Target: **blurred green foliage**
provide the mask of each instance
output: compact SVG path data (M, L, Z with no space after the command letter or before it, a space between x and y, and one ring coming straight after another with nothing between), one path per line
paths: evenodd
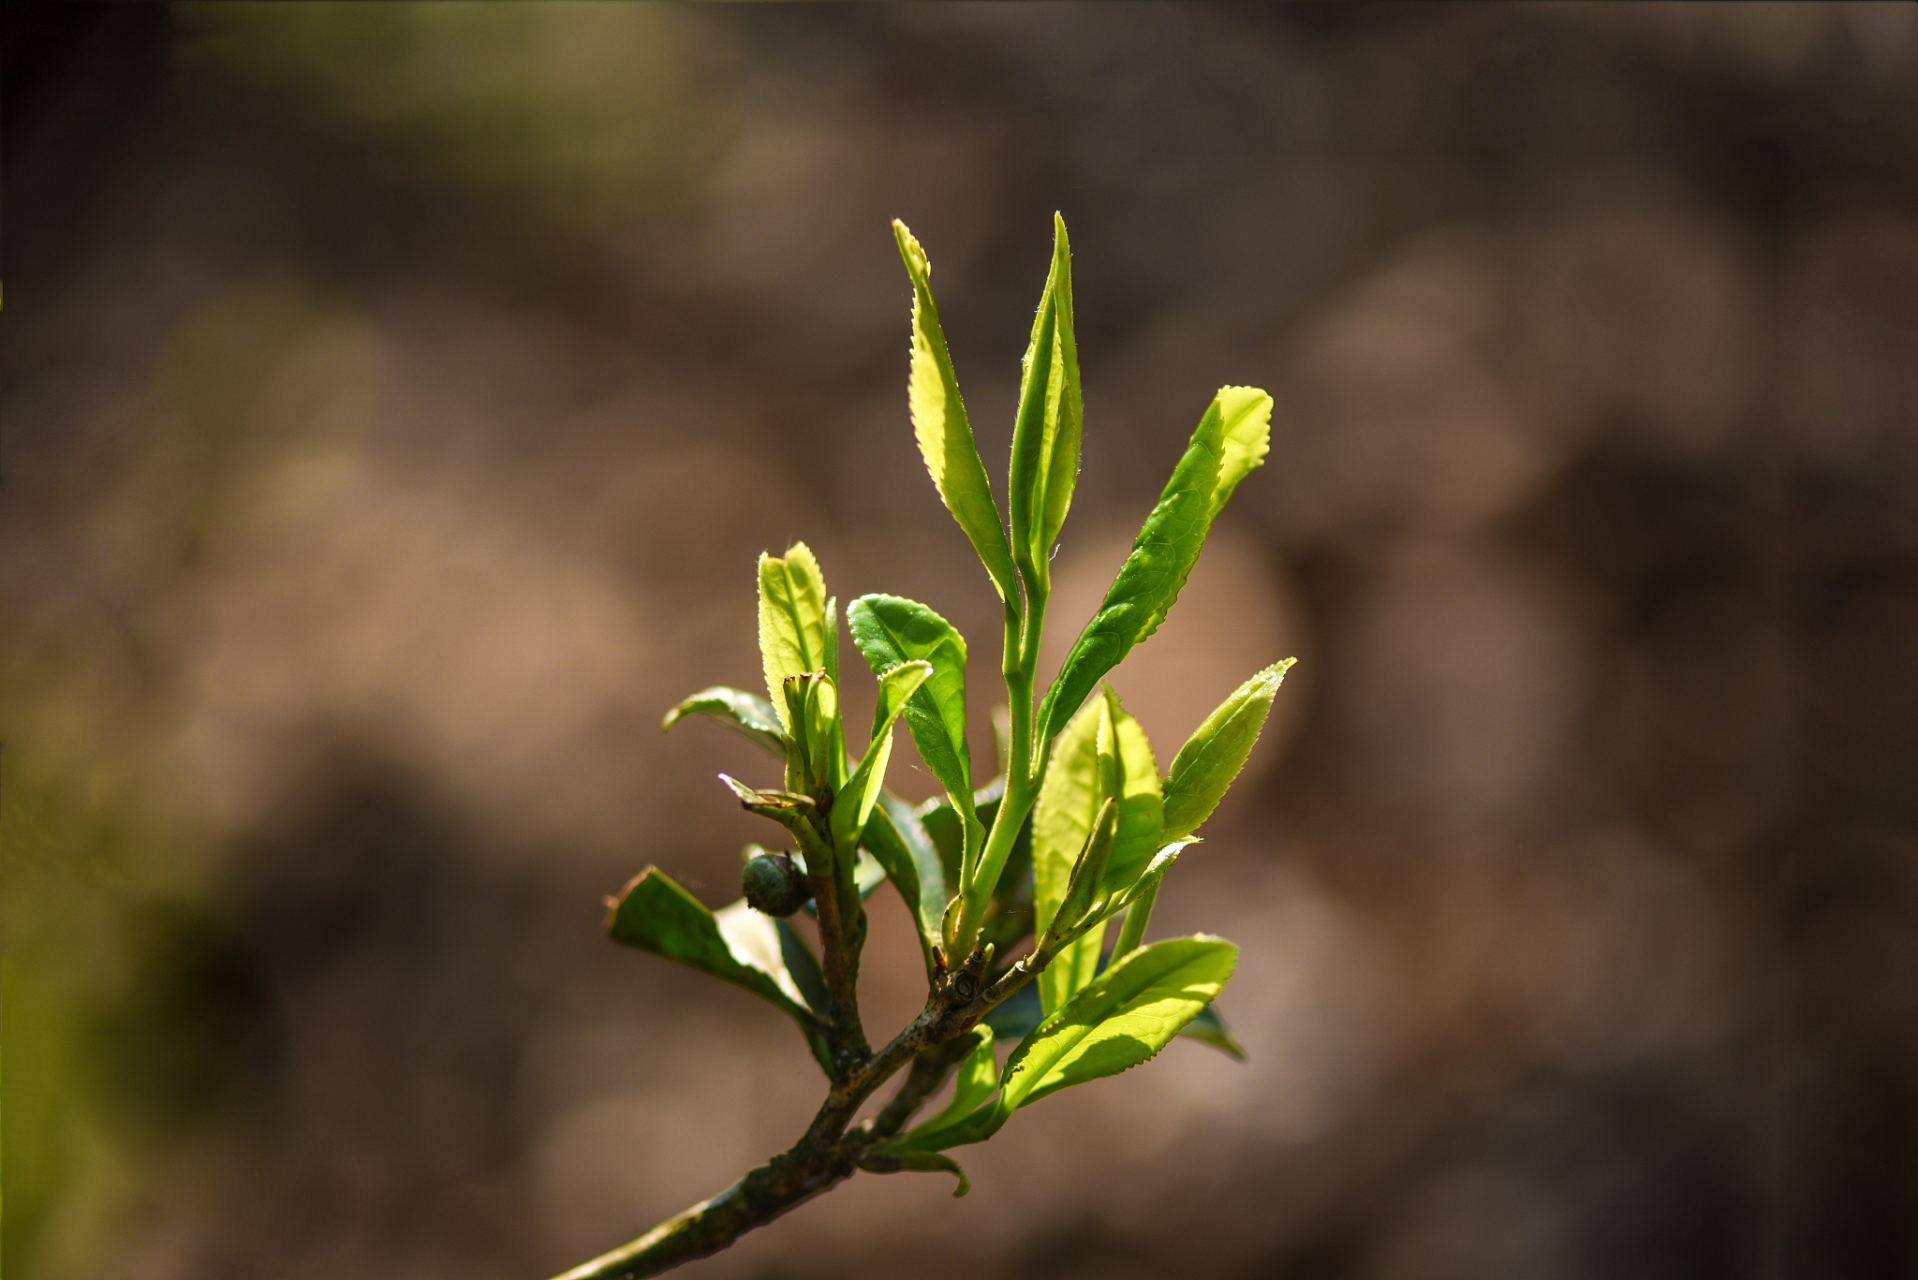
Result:
M719 54L673 6L575 3L511 5L477 3L391 4L327 3L273 6L222 0L182 9L200 54L230 73L279 88L301 107L383 134L482 190L504 193L577 232L616 236L632 221L684 210L732 134L728 99L710 83L725 71Z

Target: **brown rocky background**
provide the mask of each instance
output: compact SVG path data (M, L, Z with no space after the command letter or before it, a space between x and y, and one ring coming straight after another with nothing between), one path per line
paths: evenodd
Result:
M904 413L908 289L885 224L901 215L924 240L983 452L998 471L1054 208L1072 226L1088 431L1053 619L1067 634L1091 608L1215 386L1253 382L1277 398L1272 461L1243 486L1172 621L1116 678L1167 760L1201 715L1255 667L1297 653L1268 744L1161 898L1158 931L1218 930L1245 949L1221 1006L1252 1054L1242 1067L1186 1041L1148 1068L1045 1101L967 1157L972 1196L935 1177L861 1178L684 1274L717 1277L1885 1277L1918 1275L1918 16L1913 5L720 6L11 6L7 15L0 689L4 694L4 1272L15 1280L540 1277L626 1239L792 1141L820 1090L798 1037L749 997L604 941L599 897L653 861L717 904L735 896L738 847L761 834L711 776L760 764L709 724L658 733L661 710L705 683L755 683L751 558L808 539L841 598L883 589L926 599L973 637L975 690L997 657L994 599L918 464ZM903 911L881 891L866 998L875 1023L910 1015L918 983ZM902 747L900 787L930 790Z

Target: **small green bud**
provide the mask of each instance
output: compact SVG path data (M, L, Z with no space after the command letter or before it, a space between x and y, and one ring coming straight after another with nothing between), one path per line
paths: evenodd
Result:
M742 875L742 889L747 902L755 909L769 916L781 918L790 916L812 897L812 892L804 877L790 857L782 853L760 853L747 860Z

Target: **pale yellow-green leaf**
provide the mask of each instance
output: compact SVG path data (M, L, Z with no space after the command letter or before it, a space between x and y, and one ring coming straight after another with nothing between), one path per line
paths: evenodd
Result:
M1019 594L1006 533L970 428L929 282L930 264L925 251L902 222L894 220L895 237L913 285L913 344L909 383L909 408L917 442L928 470L943 501L972 544L1002 599L1018 604Z

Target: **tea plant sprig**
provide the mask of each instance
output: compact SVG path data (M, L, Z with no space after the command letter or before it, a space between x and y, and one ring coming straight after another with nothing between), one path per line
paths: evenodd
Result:
M1003 603L1006 710L1002 771L980 784L967 738L966 640L928 605L883 593L860 596L846 610L847 630L879 684L873 726L856 761L841 714L838 612L813 553L802 543L759 561L759 633L767 696L721 687L696 693L666 714L665 728L693 714L724 722L784 764L779 786L762 788L720 775L744 807L781 827L787 852L748 846L742 899L714 912L652 866L609 901L611 937L748 989L793 1018L827 1079L827 1097L799 1142L727 1189L625 1246L566 1273L566 1280L649 1276L715 1251L856 1172L947 1171L969 1186L950 1149L988 1139L1018 1110L1054 1091L1136 1066L1181 1033L1243 1056L1210 1004L1233 971L1237 948L1213 935L1143 941L1160 882L1243 767L1292 659L1256 672L1196 729L1162 777L1147 736L1102 678L1156 629L1176 600L1223 505L1267 453L1271 399L1256 388L1224 387L1215 396L1105 598L1040 701L1035 689L1052 551L1070 506L1079 465L1082 413L1065 224L1055 215L1053 262L1025 353L1003 520L977 451L933 299L927 255L902 222L892 224L913 289L909 411L920 450L939 495L972 544ZM869 1046L856 997L868 895L886 880L899 892L919 934L929 992L922 1012L877 1051ZM895 722L901 719L944 796L914 807L883 788ZM903 1068L904 1083L869 1119L851 1123L864 1101ZM951 1075L953 1096L932 1119L907 1127ZM817 921L818 955L788 919L803 908ZM995 1041L1017 1041L1001 1068Z

